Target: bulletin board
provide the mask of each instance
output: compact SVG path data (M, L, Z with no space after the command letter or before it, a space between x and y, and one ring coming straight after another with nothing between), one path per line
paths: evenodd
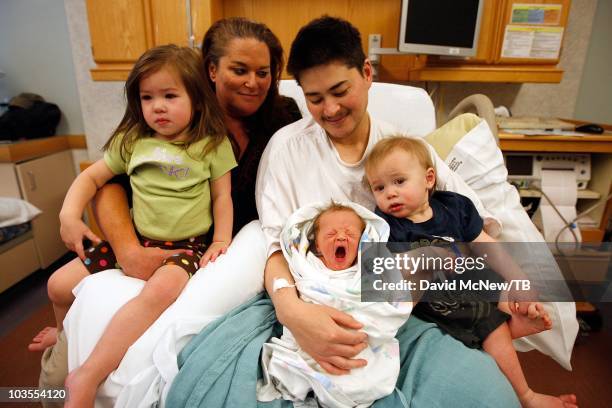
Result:
M504 18L503 38L500 51L499 62L505 62L554 63L559 61L569 9L569 1L558 0L539 2L509 1Z

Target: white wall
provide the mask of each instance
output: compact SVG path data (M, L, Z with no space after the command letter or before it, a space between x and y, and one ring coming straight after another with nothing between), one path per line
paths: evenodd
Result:
M57 130L57 134L83 134L84 129L77 89L70 42L64 5L61 0L0 0L0 69L7 74L0 81L0 101L23 92L31 92L41 95L49 102L57 104L63 113Z
M495 106L504 105L511 109L513 115L544 116L567 118L573 117L589 43L594 16L598 1L594 0L572 0L567 26L565 30L559 67L564 71L562 81L557 84L535 83L443 83L440 89L443 99L443 105L440 110L447 113L463 98L475 93L482 93L490 97ZM600 0L599 3L610 3L610 0Z
M64 0L69 33L72 46L72 51L74 62L76 82L78 87L89 155L91 160L102 158L101 148L121 119L125 108L123 93L123 82L92 81L89 69L95 67L91 50L90 34L88 26L86 5L84 0Z
M598 0L591 38L576 104L575 117L582 120L599 123L612 124L612 20L612 0Z

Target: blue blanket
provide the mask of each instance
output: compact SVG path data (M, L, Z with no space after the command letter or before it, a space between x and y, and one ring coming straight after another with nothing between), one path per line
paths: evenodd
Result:
M174 408L183 407L193 408L198 407L284 408L293 406L292 402L277 400L265 403L256 401L256 384L261 375L259 364L262 345L271 337L281 336L282 326L278 323L271 301L264 294L260 294L209 325L182 350L178 358L179 372L172 385L166 400L166 406ZM397 407L520 407L519 402L509 383L499 370L493 359L482 351L469 349L453 338L442 333L434 324L424 322L412 316L398 332L397 337L400 343L400 356L402 364L395 392L372 405L376 408Z

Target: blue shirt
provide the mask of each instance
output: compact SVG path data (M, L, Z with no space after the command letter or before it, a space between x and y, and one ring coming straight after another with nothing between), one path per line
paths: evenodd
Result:
M445 191L437 191L432 194L429 203L434 214L428 221L417 223L405 218L398 218L384 213L377 207L375 213L387 221L390 227L390 233L389 242L415 243L411 247L420 247L443 242L470 242L477 238L483 229L483 222L474 205L469 198L453 192Z

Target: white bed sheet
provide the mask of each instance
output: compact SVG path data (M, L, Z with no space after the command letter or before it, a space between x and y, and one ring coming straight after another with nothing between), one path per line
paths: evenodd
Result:
M534 282L559 282L556 293L551 297L555 299L571 299L569 290L564 283L564 278L553 257L544 244L544 239L522 207L518 191L507 182L507 170L504 164L502 153L485 121L469 113L456 117L453 121L465 121L466 126L458 126L462 129L472 128L459 139L444 160L457 173L461 176L480 198L485 208L501 221L503 229L497 239L502 242L525 243L521 246L524 256L514 258ZM515 340L514 345L517 350L522 351L537 350L551 357L567 370L571 370L571 356L578 329L574 302L542 302L552 319L553 326L551 330ZM454 126L449 122L449 127Z
M128 351L120 365L99 388L96 407L147 407L164 400L172 380L178 371L176 356L183 346L208 323L251 298L263 290L263 273L266 261L264 239L259 222L253 221L242 229L232 243L226 255L222 256L215 262L200 270L191 278L183 292L174 304L163 313L159 318ZM73 370L86 360L112 317L121 306L138 294L144 285L144 281L125 276L120 270L109 270L87 277L74 291L76 299L64 322L68 343L68 360L69 370Z
M100 389L96 403L100 407L107 406L132 407L150 406L161 398L162 404L176 371L176 353L209 322L250 298L263 289L263 272L265 264L265 241L258 222L252 222L237 235L228 252L215 263L200 271L192 278L179 298L129 350L118 369L112 373ZM119 270L104 272L86 279L74 290L77 297L64 323L69 341L68 353L70 371L84 362L116 310L140 291L144 282L124 276ZM485 165L461 175L477 193L489 211L501 219L504 226L501 239L507 241L539 242L542 238L520 206L518 195L505 181L503 161L497 145L491 146L485 139L491 137L489 129L482 125L456 146L455 153L467 148L463 153L466 157L475 154L496 156L496 162L486 158L479 163ZM568 369L571 352L577 332L574 303L546 303L555 325L554 329L516 342L515 346L520 350L535 348L551 356ZM427 114L422 129L408 123L402 128L414 135L423 136L433 128L433 114ZM433 112L433 107L422 103L422 98L430 101L422 89L414 92L424 112ZM389 105L389 101L374 92L371 99L379 110ZM292 90L301 93L296 84L292 82ZM383 90L387 83L372 88ZM416 115L403 115L410 118Z

